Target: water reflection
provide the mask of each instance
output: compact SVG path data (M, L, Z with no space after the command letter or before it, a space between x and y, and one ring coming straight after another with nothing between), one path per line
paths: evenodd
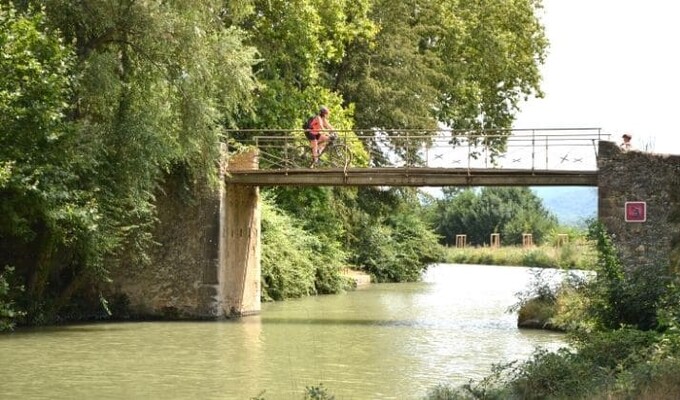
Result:
M7 398L58 399L87 398L110 399L160 398L167 399L248 399L261 393L268 399L302 399L305 387L322 383L339 399L416 399L422 397L428 389L441 382L460 384L483 377L494 363L527 358L536 345L555 348L563 342L560 334L516 330L516 317L504 311L516 301L515 293L524 290L531 277L528 269L480 266L443 265L432 268L420 283L376 285L343 295L318 297L264 305L262 314L238 321L187 323L142 323L83 325L0 336L0 393Z

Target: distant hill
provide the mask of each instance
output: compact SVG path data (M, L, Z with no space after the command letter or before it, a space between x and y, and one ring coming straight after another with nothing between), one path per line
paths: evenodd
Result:
M543 201L543 205L555 215L561 224L570 225L581 225L586 219L596 217L597 213L598 195L597 188L591 187L531 187L532 191Z

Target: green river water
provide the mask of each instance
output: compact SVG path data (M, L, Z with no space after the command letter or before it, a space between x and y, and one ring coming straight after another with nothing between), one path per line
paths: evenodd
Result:
M379 284L341 295L323 296L263 305L262 314L237 321L113 323L78 325L19 332L0 336L0 399L248 399L260 395L268 400L303 400L306 386L322 385L337 399L419 399L438 383L463 384L486 375L494 363L526 359L537 346L555 349L563 344L563 335L554 333L516 329L516 316L505 312L516 300L515 293L526 289L532 278L528 268L440 264L431 267L421 283Z

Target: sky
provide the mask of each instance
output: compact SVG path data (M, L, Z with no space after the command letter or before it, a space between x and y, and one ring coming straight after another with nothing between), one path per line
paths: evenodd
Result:
M620 143L623 132L633 134L633 148L658 153L680 154L680 83L680 57L678 53L680 34L680 3L672 0L543 0L544 9L540 13L550 44L546 61L542 68L544 98L531 100L521 104L514 127L522 129L567 128L602 128L602 133L611 135L611 140Z

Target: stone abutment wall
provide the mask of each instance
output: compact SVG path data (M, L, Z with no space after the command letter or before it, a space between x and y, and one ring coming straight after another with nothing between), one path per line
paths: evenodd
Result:
M680 235L680 217L677 212L680 208L680 156L648 153L639 151L622 152L614 143L604 141L599 143L598 162L599 176L598 187L599 197L598 212L599 218L612 236L623 264L628 268L635 268L653 265L672 265L677 269L677 256L672 256L672 251ZM639 213L646 205L646 219Z
M154 233L154 240L160 244L150 250L150 263L143 266L128 260L115 267L111 272L113 282L107 297L114 299L125 299L132 318L197 319L211 319L223 317L235 317L260 313L260 222L259 189L255 187L232 185L220 188L212 186L205 182L185 182L180 174L171 174L158 195L156 204L159 222ZM236 155L229 160L229 167L241 169L257 169L257 155L255 151Z
M195 319L216 317L220 314L217 303L219 288L218 283L220 215L220 195L218 189L209 187L207 183L184 182L180 174L171 174L156 197L158 223L154 232L154 239L160 245L151 247L147 266L127 260L112 271L114 298L126 298L129 303L129 310L133 318Z

